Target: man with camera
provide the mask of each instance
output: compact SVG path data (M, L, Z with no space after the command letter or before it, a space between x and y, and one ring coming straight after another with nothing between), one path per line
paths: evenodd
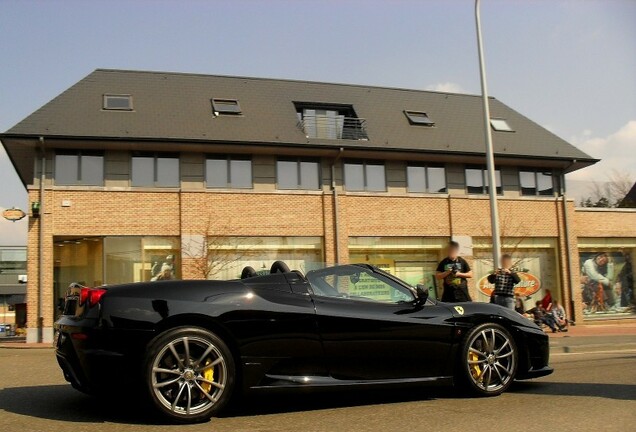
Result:
M513 310L515 309L514 286L520 282L520 278L512 268L512 257L508 254L504 254L501 258L501 267L496 270L491 274L487 278L489 282L495 285L495 288L493 293L494 299L494 303Z
M448 256L439 263L437 269L436 278L443 280L444 289L442 297L442 302L467 302L471 300L468 290L467 279L472 278L473 274L469 264L463 258L459 257L459 245L456 241L451 241L448 246Z

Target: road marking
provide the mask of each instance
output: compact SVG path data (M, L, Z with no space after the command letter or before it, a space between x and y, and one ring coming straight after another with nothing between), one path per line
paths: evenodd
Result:
M575 355L580 355L587 354L585 355L596 354L605 354L628 353L636 353L636 349L629 349L627 350L617 350L595 351L576 352L572 352L564 353L566 352L555 353L551 353L550 356L552 357L556 356Z

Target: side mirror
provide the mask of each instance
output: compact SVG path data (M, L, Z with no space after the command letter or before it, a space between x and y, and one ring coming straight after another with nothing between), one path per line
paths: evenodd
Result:
M417 301L420 304L425 304L429 296L429 292L427 288L424 286L420 284L419 283L416 287Z

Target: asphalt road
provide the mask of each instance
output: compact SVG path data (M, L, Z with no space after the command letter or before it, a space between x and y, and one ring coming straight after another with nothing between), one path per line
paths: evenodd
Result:
M229 431L233 432L248 431L470 431L623 431L636 430L636 350L562 353L555 353L551 359L556 371L553 375L529 382L517 382L509 392L499 397L475 399L460 397L448 389L430 389L398 391L334 392L310 395L300 394L252 398L223 417L204 424L181 426L164 424L147 410L140 410L136 402L125 397L105 401L82 395L65 383L55 361L52 350L0 349L0 431L8 432L107 431Z

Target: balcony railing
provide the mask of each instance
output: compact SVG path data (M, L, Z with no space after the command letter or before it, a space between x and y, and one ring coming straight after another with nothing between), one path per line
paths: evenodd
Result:
M304 132L307 138L330 139L361 140L368 140L366 128L366 120L361 118L338 116L321 116L323 115L309 116L305 115L298 123L299 128Z

